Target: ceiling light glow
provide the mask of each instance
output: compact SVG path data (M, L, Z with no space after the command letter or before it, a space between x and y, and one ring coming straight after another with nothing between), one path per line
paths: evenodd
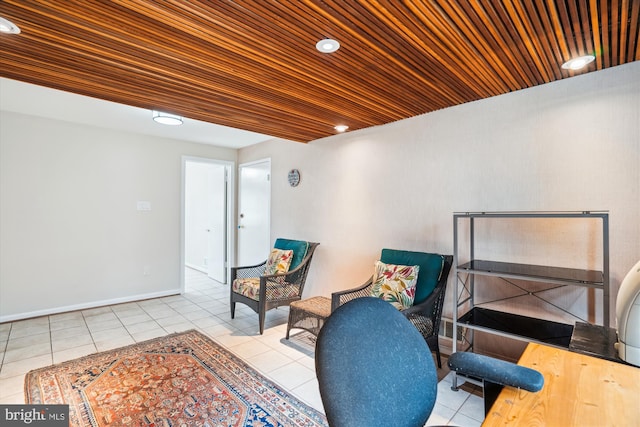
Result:
M344 125L337 125L333 128L338 132L341 133L346 131L349 127L350 126Z
M581 69L585 67L590 63L595 60L595 56L591 55L587 55L575 58L574 58L564 63L562 66L563 69L576 70Z
M0 33L11 34L18 34L21 32L19 27L12 22L4 18L0 17Z
M173 126L180 125L184 122L181 116L176 115L153 110L152 112L153 120L159 123L166 125L171 125Z
M332 53L336 51L340 48L340 43L336 40L326 38L328 39L323 39L317 42L316 47L317 50L323 53Z

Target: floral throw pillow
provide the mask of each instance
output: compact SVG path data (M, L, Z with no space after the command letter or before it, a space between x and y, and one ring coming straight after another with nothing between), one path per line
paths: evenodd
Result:
M398 309L401 310L412 307L415 296L416 283L419 271L419 265L410 266L386 264L378 260L375 265L371 295L382 299L389 302Z
M291 250L274 249L272 249L266 264L264 275L268 275L279 274L288 272L293 256L293 251Z

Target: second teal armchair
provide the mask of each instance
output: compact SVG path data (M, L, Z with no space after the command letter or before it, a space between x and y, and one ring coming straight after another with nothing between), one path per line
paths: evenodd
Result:
M454 256L390 249L383 249L380 258L381 263L408 266L419 266L415 290L415 299L410 307L401 309L401 313L419 330L431 350L435 352L439 369L442 367L438 338L446 287ZM367 282L356 288L336 292L332 294L332 311L348 301L361 297L372 296L373 286L373 275Z

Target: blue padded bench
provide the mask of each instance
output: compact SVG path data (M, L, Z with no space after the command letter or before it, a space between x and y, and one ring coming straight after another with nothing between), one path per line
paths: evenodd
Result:
M503 386L509 386L523 389L530 392L536 392L541 390L544 384L544 378L541 373L535 370L509 362L474 353L466 352L456 352L449 357L448 362L449 368L455 372L472 380L481 381L483 386L484 403L486 415L500 392Z

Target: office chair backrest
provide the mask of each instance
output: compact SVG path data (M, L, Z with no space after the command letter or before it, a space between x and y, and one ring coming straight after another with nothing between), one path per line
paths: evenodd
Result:
M362 297L348 302L336 309L327 320L320 332L317 340L315 356L316 369L322 400L329 425L333 427L394 426L424 426L435 404L437 389L437 376L432 356L428 346L418 330L392 305L378 298Z

